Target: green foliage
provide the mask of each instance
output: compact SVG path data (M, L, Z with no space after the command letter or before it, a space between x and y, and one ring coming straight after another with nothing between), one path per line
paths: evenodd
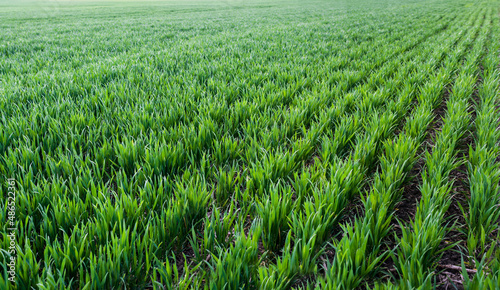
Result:
M313 2L229 1L149 3L76 1L59 3L52 13L31 3L2 3L0 29L0 194L3 205L0 211L0 289L283 289L300 288L353 289L359 287L428 289L436 286L435 269L443 252L456 245L441 246L451 227L458 225L446 217L457 182L451 179L455 170L465 163L469 189L461 208L465 223L460 225L465 241L463 269L476 268L476 275L464 276L465 287L497 289L500 266L497 241L500 197L498 82L499 21L497 1L476 1L473 6L465 0L383 1L318 1ZM418 186L420 195L415 215L407 224L394 218L419 158L425 163ZM11 200L11 188L15 189L16 254L8 252ZM459 158L465 136L474 137L467 159ZM395 270L388 279L381 279L386 259L392 259ZM16 285L10 283L7 262L16 259ZM394 236L396 246L388 242Z

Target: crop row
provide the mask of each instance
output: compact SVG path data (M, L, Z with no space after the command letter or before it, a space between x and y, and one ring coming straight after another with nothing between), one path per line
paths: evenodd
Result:
M363 200L364 216L354 220L353 224L346 227L344 237L335 246L336 251L334 260L327 274L327 280L322 283L322 287L331 287L331 289L352 289L358 287L364 279L374 275L381 261L385 259L385 255L381 255L384 238L389 234L391 229L390 225L395 205L401 199L402 187L406 180L408 172L412 169L417 159L416 153L424 140L429 126L432 119L430 114L439 102L443 83L447 78L446 74L439 73L426 84L434 90L424 91L419 99L419 106L414 112L407 123L409 130L403 132L386 145L385 150L386 157L381 161L380 172L375 177L371 189ZM461 45L466 48L468 44L466 40L459 45L458 51L460 52ZM452 62L450 67L444 69L449 73L456 64ZM457 60L452 52L449 58Z
M500 197L500 166L498 162L500 135L500 115L498 111L499 80L498 69L498 52L500 48L498 44L499 29L495 24L490 35L489 43L485 47L486 53L481 63L482 67L481 79L482 79L475 102L474 145L470 147L467 165L470 189L467 206L462 209L466 222L464 233L467 237L466 243L467 254L462 263L463 270L462 275L465 280L464 286L469 288L486 289L494 289L500 287L500 252L498 246L499 235L498 228L498 221L500 217L500 208L498 204ZM467 270L471 267L478 269L471 279ZM492 19L493 23L498 23L498 19ZM468 267L464 267L467 262Z
M407 225L401 224L402 230L402 238L397 238L399 246L397 250L397 255L394 259L395 265L400 278L396 286L411 289L418 287L427 288L434 284L433 269L445 250L452 247L453 245L443 248L440 245L448 231L444 217L451 202L449 196L454 182L450 178L451 172L458 167L459 163L456 158L458 144L468 128L470 120L470 115L468 111L469 104L477 77L478 63L483 51L483 47L487 34L487 30L479 30L483 22L487 23L492 16L491 8L485 15L477 28L473 31L466 47L472 48L468 54L453 85L452 91L446 105L446 113L442 121L442 126L433 141L432 153L426 152L425 157L425 168L422 174L421 198L418 204L414 220ZM474 40L479 33L478 39Z

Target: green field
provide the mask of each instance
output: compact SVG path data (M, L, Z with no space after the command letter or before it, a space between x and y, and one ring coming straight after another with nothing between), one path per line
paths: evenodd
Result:
M434 289L500 289L500 97L500 0L358 0L272 1L268 0L172 1L0 1L0 194L1 198L0 289Z

